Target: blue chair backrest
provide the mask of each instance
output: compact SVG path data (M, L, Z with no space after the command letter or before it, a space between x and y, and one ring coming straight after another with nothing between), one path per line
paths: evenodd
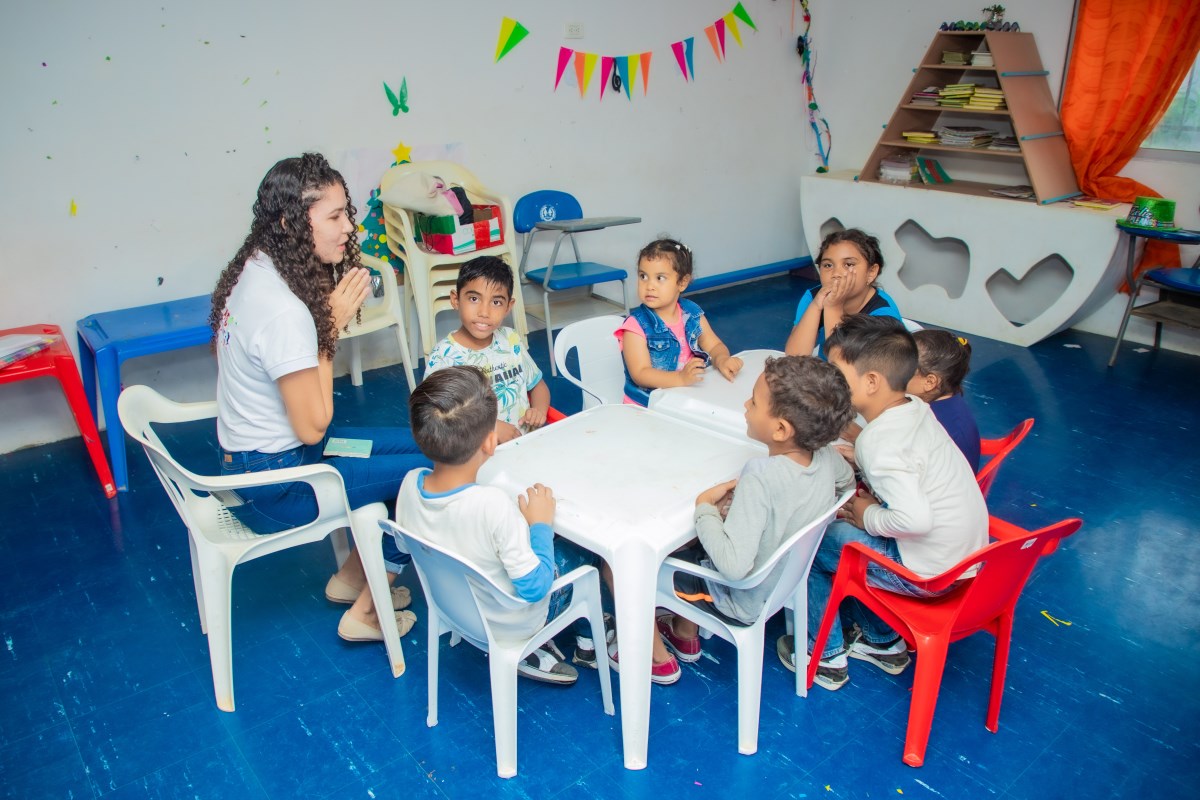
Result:
M579 219L583 217L581 206L571 194L555 190L540 190L528 194L519 199L514 209L513 224L516 231L520 233L526 233L534 229L537 223L543 222Z

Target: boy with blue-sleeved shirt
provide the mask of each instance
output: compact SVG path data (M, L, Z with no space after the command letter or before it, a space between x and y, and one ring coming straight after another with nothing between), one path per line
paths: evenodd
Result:
M498 488L476 484L478 470L497 449L497 399L481 369L454 365L427 376L411 395L409 406L413 439L435 466L409 472L400 488L396 513L397 523L430 538L473 563L482 572L529 603L517 610L484 607L484 612L494 629L527 638L560 612L569 600L569 588L550 594L549 589L555 577L555 557L552 527L556 503L551 489L537 483L515 502ZM577 679L576 669L565 662L561 651L549 640L517 666L520 675L545 682L572 685Z

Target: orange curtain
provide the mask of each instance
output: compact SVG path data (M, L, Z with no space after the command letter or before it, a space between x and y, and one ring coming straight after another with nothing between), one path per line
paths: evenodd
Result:
M1162 196L1131 178L1117 176L1163 116L1200 51L1200 2L1191 0L1080 0L1062 104L1062 125L1080 187L1087 194L1131 202L1138 196ZM1137 272L1152 266L1180 266L1178 245L1149 240Z

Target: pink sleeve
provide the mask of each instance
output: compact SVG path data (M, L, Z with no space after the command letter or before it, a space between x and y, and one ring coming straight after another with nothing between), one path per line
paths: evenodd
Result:
M620 348L623 353L623 333L629 332L639 336L645 338L644 332L640 324L635 317L631 316L627 317L620 327L613 333L617 339Z

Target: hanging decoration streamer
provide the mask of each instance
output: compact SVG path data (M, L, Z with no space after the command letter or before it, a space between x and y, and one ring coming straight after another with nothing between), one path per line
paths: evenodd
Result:
M622 92L632 101L634 87L640 77L644 97L648 92L650 66L653 53L649 51L615 56L587 53L560 46L557 61L554 87L556 91L568 66L573 61L580 96L585 97L597 62L600 68L599 95L602 100L615 72ZM757 27L742 3L738 2L731 10L703 29L719 64L726 60L728 39L732 38L739 47L743 47L741 24L757 32ZM674 42L670 45L674 58L685 81L695 81L693 49L695 36Z
M810 31L811 27L811 17L808 0L793 0L801 6L804 27L797 43L797 48L801 57L803 66L802 81L806 90L808 122L816 137L818 154L822 163L816 170L819 174L827 172L832 144L830 129L826 119L822 116L814 94Z

